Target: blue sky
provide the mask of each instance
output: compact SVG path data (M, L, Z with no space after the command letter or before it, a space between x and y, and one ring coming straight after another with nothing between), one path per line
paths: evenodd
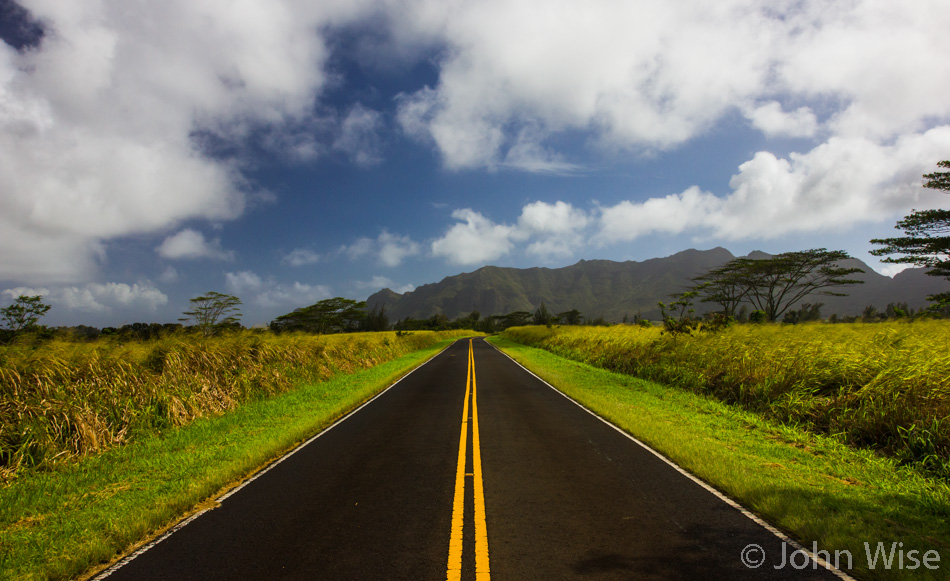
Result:
M950 155L950 7L942 0L922 0L909 7L882 0L563 1L333 0L310 2L291 0L169 0L151 5L114 0L74 3L49 0L0 0L0 249L0 304L23 294L43 294L53 307L45 323L105 325L176 321L192 297L214 289L242 298L245 325L264 324L278 315L334 295L362 299L386 285L398 292L487 265L560 267L583 259L642 260L693 248L725 247L738 255L757 249L775 252L821 247L845 250L888 275L895 272L868 255L870 238L892 235L894 222L911 210L947 205L940 193L921 189L921 176Z

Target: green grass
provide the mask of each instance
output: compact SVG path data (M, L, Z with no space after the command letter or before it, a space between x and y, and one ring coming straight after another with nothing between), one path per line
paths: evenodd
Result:
M859 579L947 579L950 566L950 486L867 450L855 449L837 440L778 423L710 397L613 372L494 336L490 341L557 388L761 516L810 549L814 540L822 551L848 550L853 555L855 570L850 572ZM940 570L883 570L881 564L869 571L864 544L903 542L905 550L937 550L941 556Z
M798 425L818 433L833 434L856 446L874 449L907 463L917 463L932 473L950 480L950 320L911 320L876 324L734 325L717 332L701 332L691 336L662 334L661 329L636 326L590 327L522 327L504 331L507 338L601 367L712 396L790 425Z
M140 438L96 455L21 476L0 489L0 579L70 579L99 564L106 563L149 536L176 522L181 516L321 430L442 349L452 339L446 339L437 344L361 371L338 375L329 380L304 386L270 398L251 401L224 415L199 418L180 428L167 430L162 436Z

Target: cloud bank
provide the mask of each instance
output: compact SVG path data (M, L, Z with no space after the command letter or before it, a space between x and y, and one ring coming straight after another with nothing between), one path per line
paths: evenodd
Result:
M915 207L931 207L939 202L919 189L919 176L950 151L950 45L944 0L918 0L912 7L878 0L675 0L548 2L540 0L411 0L247 1L225 7L213 0L170 0L133 9L120 0L76 3L45 0L20 2L44 28L41 41L16 48L0 42L0 280L32 285L59 284L93 293L85 304L103 304L88 286L106 259L106 242L126 236L177 231L157 248L162 259L227 259L233 255L194 229L179 230L187 220L228 221L242 215L257 192L246 176L248 142L304 162L334 151L362 168L382 164L386 116L354 100L328 112L324 94L338 81L329 67L335 45L327 40L334 31L368 28L383 41L375 48L377 60L433 58L437 81L403 91L394 104L393 118L404 136L436 151L447 170L509 170L562 173L579 170L559 140L571 140L612 158L663 154L736 119L769 138L797 138L802 151L783 157L764 150L750 155L723 192L695 187L583 210L563 201L528 204L512 224L497 222L475 209L458 209L444 235L428 243L428 252L453 264L473 264L502 257L519 248L537 257L567 256L580 244L613 244L653 234L689 233L726 239L761 238L886 219ZM396 267L424 249L409 237L385 233L350 245L350 256L373 255L381 266ZM319 288L277 288L262 280L257 288L264 303L286 295L317 296ZM299 252L284 258L289 265L314 264L318 256Z
M102 241L131 234L159 232L189 219L228 220L241 215L252 192L234 158L223 158L207 150L207 143L239 143L257 131L294 135L294 128L313 124L315 99L328 81L324 66L329 53L319 29L334 23L342 24L363 11L362 2L244 2L224 7L214 0L173 0L130 10L125 2L114 0L76 4L41 0L22 0L22 4L45 29L40 44L19 50L0 42L0 249L0 279L39 281L71 281L92 278L104 255ZM360 130L372 121L364 110L347 116L339 146L365 164L373 160L358 156Z

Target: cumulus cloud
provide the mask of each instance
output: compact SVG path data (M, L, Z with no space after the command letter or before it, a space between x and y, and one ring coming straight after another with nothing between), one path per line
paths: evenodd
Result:
M451 216L457 222L449 227L444 235L431 242L430 249L432 255L444 258L450 263L464 265L483 263L497 259L510 253L517 245L527 243L525 253L546 259L573 255L586 246L585 230L591 222L588 214L563 201L552 203L537 201L525 205L516 223L512 225L495 223L489 218L469 208L454 211Z
M201 232L191 229L185 229L168 237L155 249L161 257L168 259L196 259L205 258L230 261L234 259L234 251L225 251L221 246L220 239L206 240Z
M413 241L407 236L400 236L394 235L384 230L377 239L379 246L379 262L385 266L394 267L400 265L405 258L416 255L420 252L420 248L419 244Z
M384 47L405 60L433 54L437 77L430 86L410 88L397 98L395 121L408 137L436 149L447 169L482 168L557 173L579 170L559 147L566 138L611 153L653 154L675 148L736 118L768 136L815 139L809 150L784 157L761 151L740 167L725 193L698 187L568 215L574 227L559 231L534 229L532 213L556 212L558 208L527 208L514 226L496 222L472 209L458 210L444 236L430 243L431 253L459 265L500 258L524 242L532 255L560 256L592 236L601 243L690 230L728 238L775 235L884 218L926 203L916 186L925 165L946 157L950 110L950 36L945 33L945 0L918 0L913 8L878 0L773 2L768 0L669 0L560 2L492 0L476 2L357 0L243 2L224 9L216 0L167 0L155 6L108 2L21 1L46 31L40 43L20 49L0 44L0 279L38 285L74 284L95 280L108 240L135 234L169 232L189 220L227 221L241 215L255 194L238 151L247 143L303 161L335 150L363 167L381 162L385 115L355 101L332 107L319 101L339 74L327 73L332 51L326 36L356 23L387 39ZM372 254L383 266L396 266L422 251L407 235L361 239L344 250L353 258ZM228 258L232 254L194 230L183 230L163 241L158 254L166 258ZM285 258L287 264L307 264L317 256L302 252Z
M551 203L540 201L525 204L515 225L499 223L472 209L456 210L451 217L457 221L442 236L431 243L431 254L459 265L483 264L498 259L520 248L526 253L544 259L576 256L591 245L602 246L626 243L649 236L686 234L698 241L728 241L752 239L772 239L787 235L812 232L842 232L856 225L888 221L913 209L939 208L947 202L943 193L921 188L921 175L934 170L932 161L950 152L950 127L937 127L921 134L908 135L884 146L866 138L834 138L806 153L794 153L783 159L769 152L760 152L740 166L729 182L730 190L721 195L693 185L681 192L639 200L624 200L611 205L595 205L589 212L562 201Z
M252 271L226 272L226 287L228 291L244 301L263 308L292 308L309 305L332 296L329 287L322 285L310 285L302 283L296 281L290 284L279 282L271 278L264 279Z
M73 285L42 287L19 287L4 289L1 294L11 300L21 295L42 295L45 303L49 304L57 311L92 313L110 313L116 310L132 310L153 312L168 302L168 297L149 282L129 284L125 283L105 282L107 283L91 283L79 286Z
M436 147L448 168L496 167L505 164L531 171L547 171L558 159L550 153L550 137L576 131L591 132L592 141L613 150L665 150L707 132L737 108L766 136L812 137L822 132L832 136L870 139L880 144L900 134L918 131L950 115L950 102L943 98L950 89L950 40L938 15L946 12L939 0L929 0L913 9L874 0L834 3L818 0L778 3L761 0L727 0L708 2L649 0L631 5L604 0L568 3L490 1L463 4L424 0L399 4L400 12L390 15L405 42L425 37L448 46L440 63L438 83L401 96L398 120L407 134Z
M784 111L781 104L774 100L766 104L754 108L746 114L754 126L769 136L809 137L814 135L818 127L817 119L814 113L809 107L803 106L792 112Z
M507 254L513 247L513 237L518 236L517 230L512 226L494 223L482 214L467 208L454 211L451 217L458 221L441 237L431 243L431 252L434 256L443 257L451 264L466 265L476 264L497 259Z
M753 238L769 239L791 233L831 230L840 231L858 223L883 221L912 208L935 208L945 201L940 194L920 187L920 175L932 170L932 165L924 160L936 160L950 149L950 127L938 127L923 134L903 137L890 145L880 145L871 140L859 138L835 138L805 154L792 154L786 160L767 152L760 152L740 166L730 182L731 192L721 197L694 186L681 193L652 198L641 202L624 201L612 206L600 208L599 230L595 238L601 244L629 241L655 233L677 234L689 230L697 237L730 240Z
M364 237L359 239L351 245L343 247L342 251L352 259L358 259L368 255L375 256L379 264L389 267L399 266L406 258L417 255L421 252L421 246L406 235L395 235L384 229L375 239Z
M571 204L561 201L550 204L542 201L538 201L524 206L518 220L518 231L521 238L535 238L525 249L528 254L545 258L570 256L576 253L586 245L583 233L589 222L589 217L584 211L574 208Z
M703 131L735 103L762 89L769 74L773 31L762 10L744 0L709 3L673 3L656 0L629 5L603 1L576 3L513 3L497 0L459 5L431 2L413 3L399 21L400 25L442 38L451 48L441 66L439 84L403 97L399 119L407 133L431 140L442 154L449 168L489 166L526 150L543 151L545 139L554 132L594 130L597 140L612 147L670 148ZM527 126L534 130L526 135L522 129Z
M45 29L41 44L18 51L0 41L0 246L0 278L20 280L74 280L91 277L101 260L104 240L134 234L161 231L187 219L230 220L243 213L250 189L235 163L207 144L240 142L262 128L281 135L313 119L314 100L328 81L324 68L329 52L320 31L330 24L342 25L365 13L370 2L300 2L292 0L241 3L224 9L215 0L175 0L131 9L123 2L66 3L35 0L21 2ZM307 140L291 139L290 144L306 150Z

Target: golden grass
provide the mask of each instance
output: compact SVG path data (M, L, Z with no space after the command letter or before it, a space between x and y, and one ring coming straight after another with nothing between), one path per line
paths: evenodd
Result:
M100 341L92 343L57 341L39 344L15 344L0 347L0 475L8 479L25 469L40 467L114 447L140 435L187 424L198 418L223 414L246 402L285 392L302 383L317 383L334 375L367 368L433 344L453 333L422 332L401 336L389 332L321 336L298 334L277 335L244 331L213 337L180 334L145 342Z
M786 325L734 325L718 332L672 337L659 329L636 326L592 327L524 327L507 330L506 337L598 366L708 394L789 423L841 437L852 444L871 447L950 477L950 323L939 319L908 322Z

